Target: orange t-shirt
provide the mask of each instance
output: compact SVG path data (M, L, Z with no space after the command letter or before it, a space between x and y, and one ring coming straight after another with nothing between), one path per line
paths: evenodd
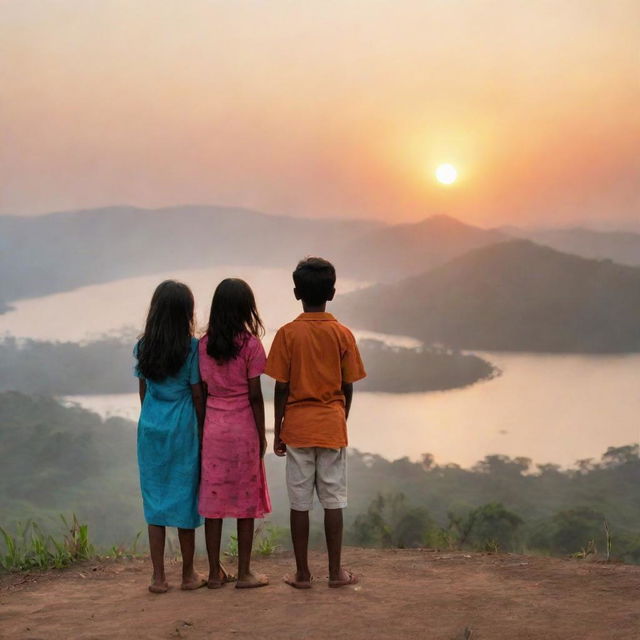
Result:
M354 337L348 328L338 322L332 314L324 312L301 313L297 318L279 329L272 344L267 361L265 373L276 380L289 383L289 391L280 438L287 444L294 447L307 447L342 448L348 445L345 412L345 398L341 388L343 383L351 383L364 378L366 374Z

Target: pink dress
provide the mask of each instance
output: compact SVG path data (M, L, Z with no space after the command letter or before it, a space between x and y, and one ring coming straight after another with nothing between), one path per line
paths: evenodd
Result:
M199 513L206 518L261 518L272 510L263 462L259 453L259 439L248 393L248 379L262 375L266 360L264 349L259 339L247 333L243 338L243 344L239 354L234 360L220 365L206 353L207 335L201 339L199 345L199 363L202 380L208 384L208 392L202 450L201 473L199 496Z

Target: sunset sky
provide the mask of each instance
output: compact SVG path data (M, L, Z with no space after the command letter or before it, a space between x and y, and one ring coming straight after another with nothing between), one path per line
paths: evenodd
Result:
M473 224L560 225L576 223L629 226L640 222L640 4L637 0L60 0L54 1L0 0L0 213L22 215L117 204L151 207L191 203L240 205L267 212L306 216L370 217L395 222L415 220L445 212ZM444 162L458 169L458 179L448 187L437 182L433 172Z

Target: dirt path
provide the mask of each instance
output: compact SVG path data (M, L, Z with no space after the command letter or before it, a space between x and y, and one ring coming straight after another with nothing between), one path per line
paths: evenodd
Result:
M640 637L640 567L509 555L489 555L419 551L347 549L345 555L348 564L362 577L359 585L338 590L327 589L323 556L315 553L311 560L319 578L310 591L295 591L281 582L281 577L292 568L289 554L255 561L256 569L269 574L273 584L263 589L239 591L227 585L224 589L183 592L175 588L167 594L155 597L146 591L151 565L145 560L100 563L42 575L18 576L4 582L0 596L0 638L81 640L122 638L143 639L181 638L192 639L260 638L297 639L364 638L457 640L465 638L465 627L471 630L470 640L557 640L634 639ZM175 586L179 582L179 565L171 564L168 575Z

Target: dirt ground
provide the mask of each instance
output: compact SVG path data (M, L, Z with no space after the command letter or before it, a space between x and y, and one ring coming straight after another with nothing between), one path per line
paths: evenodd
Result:
M199 639L277 638L282 639L351 638L415 638L441 640L551 640L640 639L640 567L511 555L491 555L413 550L366 550L349 548L344 551L345 564L361 577L360 585L338 589L327 588L324 556L314 552L311 563L317 577L311 590L297 592L280 580L293 567L289 553L255 560L255 569L269 574L272 585L258 590L237 590L230 584L219 590L179 591L179 564L169 564L169 578L174 586L166 595L152 595L146 591L151 568L148 560L129 560L87 564L58 572L10 576L0 584L0 638L51 639L176 638ZM207 570L201 558L198 569Z

